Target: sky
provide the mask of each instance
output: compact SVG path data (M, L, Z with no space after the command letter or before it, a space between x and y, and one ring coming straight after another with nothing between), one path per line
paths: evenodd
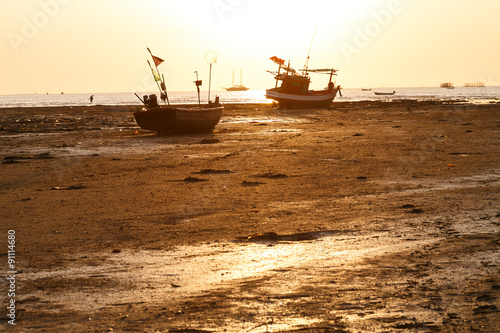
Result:
M240 81L240 70L243 70L243 84L253 89L273 88L275 80L268 70L277 70L276 65L268 58L277 56L290 62L293 68L303 69L309 52L309 68L338 68L337 83L346 88L373 87L401 87L438 86L443 82L454 82L456 87L468 82L484 82L488 85L500 85L500 19L500 0L300 0L184 0L0 0L0 94L137 92L154 91L156 87L147 63L150 58L147 47L157 56L165 60L158 68L164 74L168 91L194 91L195 70L203 81L202 89L208 89L209 65L205 59L207 52L216 51L218 61L212 65L212 91L231 86L233 69L236 83ZM325 87L328 80L327 76L313 75L311 87L317 89Z

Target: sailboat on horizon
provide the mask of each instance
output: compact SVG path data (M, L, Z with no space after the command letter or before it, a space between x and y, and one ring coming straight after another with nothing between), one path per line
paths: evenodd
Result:
M249 90L249 88L242 85L242 70L241 68L240 75L240 83L239 85L235 85L234 82L234 71L233 69L232 82L232 86L227 88L222 88L228 91L245 91Z

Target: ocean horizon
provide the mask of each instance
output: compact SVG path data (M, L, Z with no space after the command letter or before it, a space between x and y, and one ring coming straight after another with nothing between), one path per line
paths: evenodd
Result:
M401 100L463 100L480 103L500 100L500 86L487 86L485 87L456 87L452 89L437 87L391 87L369 88L346 88L341 90L342 96L337 95L333 103L340 101ZM72 93L50 94L30 94L0 95L0 107L6 108L11 107L76 106L93 105L142 105L141 101L137 98L133 92L128 93ZM264 89L260 90L250 90L242 92L211 91L210 96L212 101L218 96L222 104L241 103L272 103L272 100L266 99ZM198 94L194 91L175 91L168 94L170 104L198 104ZM209 94L205 91L200 94L201 103L207 103ZM377 96L374 92L391 92L395 91L395 95L387 96ZM141 98L145 95L154 94L160 95L158 92L143 92L137 93ZM89 100L93 94L93 102ZM362 89L372 89L367 91Z

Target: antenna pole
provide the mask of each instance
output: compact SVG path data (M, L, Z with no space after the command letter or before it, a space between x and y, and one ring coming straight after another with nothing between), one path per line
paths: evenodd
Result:
M205 61L210 64L209 81L208 98L208 102L210 105L210 99L211 85L211 81L212 63L217 63L217 54L213 51L209 51L205 56ZM209 56L210 54L210 58ZM234 74L234 71L233 72Z
M319 23L319 20L318 22L315 29L311 42L308 52L306 61L304 67L305 74L307 75L308 63L310 56L310 54L312 46L315 36Z
M279 67L279 69L277 74L276 76L276 80L275 89L278 85L278 78L280 74L281 68L282 66L280 62Z
M162 80L163 80L161 84L161 86L164 91L166 100L168 104L169 105L170 105L167 92L165 81L164 75L162 73Z
M208 96L208 102L210 102L210 98L211 82L211 75L212 67L212 63L210 63L209 79L209 83Z
M137 94L138 93L134 93L137 98L147 107L147 105L144 100L140 98Z
M199 105L201 108L200 93L200 89L199 87L201 86L202 82L201 80L198 80L198 72L196 71L193 72L196 74L196 81L194 81L195 84L197 89L198 95L198 99Z

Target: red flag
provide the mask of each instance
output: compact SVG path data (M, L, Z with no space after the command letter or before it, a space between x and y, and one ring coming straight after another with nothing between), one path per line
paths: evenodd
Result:
M271 57L270 60L271 60L277 64L280 65L284 65L285 62L286 61L275 56Z
M160 58L153 55L152 56L153 60L155 64L155 66L159 66L163 61L164 63L164 60Z
M151 55L156 67L160 65L160 64L165 61L164 60L160 58L153 55L149 48L147 48L147 49Z

